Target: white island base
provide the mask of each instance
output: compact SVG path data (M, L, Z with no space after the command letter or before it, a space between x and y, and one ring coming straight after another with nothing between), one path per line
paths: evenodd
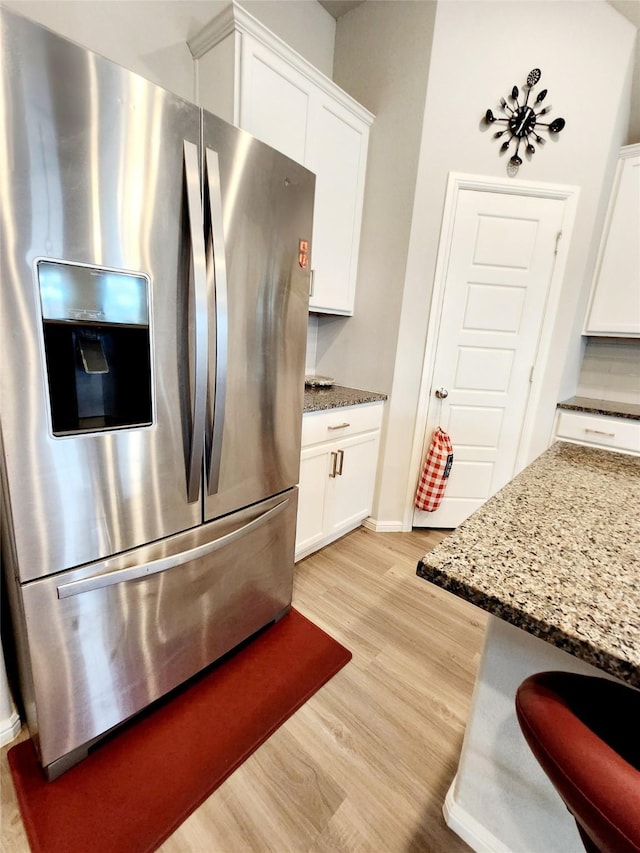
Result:
M559 670L611 678L607 674L552 645L494 616L490 616L457 773L446 797L443 810L447 825L474 850L483 853L585 853L575 822L530 751L517 722L514 703L517 687L529 675L540 671Z

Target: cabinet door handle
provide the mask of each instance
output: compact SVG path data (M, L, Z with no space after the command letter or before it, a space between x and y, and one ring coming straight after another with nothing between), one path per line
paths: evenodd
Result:
M336 476L337 458L337 452L333 451L331 452L332 462L332 469L329 475L330 478L335 478Z
M338 430L350 427L352 425L351 424L347 422L343 422L343 423L337 425L333 425L327 426L328 430Z
M609 437L615 437L615 433L596 429L585 428L585 432L599 435Z
M339 459L338 468L336 473L340 476L343 474L344 455L344 451L340 449L337 452Z
M312 298L314 297L315 281L315 269L312 268L310 271L310 278L309 297Z

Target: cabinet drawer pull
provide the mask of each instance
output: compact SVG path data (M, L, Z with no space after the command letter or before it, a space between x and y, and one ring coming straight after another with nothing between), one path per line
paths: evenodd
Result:
M344 450L339 450L337 451L339 459L338 469L336 473L340 476L343 474L344 454Z
M337 452L333 451L331 452L332 462L332 467L331 471L329 475L330 478L336 478L337 458Z
M328 426L328 430L337 430L347 428L351 426L351 424L347 422L343 422L342 424Z
M589 428L585 428L584 432L609 437L615 437L615 433L612 432L608 432L601 430Z

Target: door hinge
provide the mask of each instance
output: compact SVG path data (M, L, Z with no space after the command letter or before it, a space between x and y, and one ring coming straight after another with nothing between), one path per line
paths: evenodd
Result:
M554 255L558 255L558 251L559 243L563 235L563 231L559 231L556 236Z
M534 367L533 365L530 369L529 379L529 383L532 383L533 381Z

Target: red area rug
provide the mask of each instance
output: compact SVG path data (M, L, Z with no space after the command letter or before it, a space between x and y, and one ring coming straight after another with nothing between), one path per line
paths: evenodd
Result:
M315 692L351 659L351 653L294 609L288 615L171 696L123 727L115 736L95 749L87 758L51 784L45 780L30 741L21 742L9 750L8 759L30 845L34 853L137 853L155 850L209 794Z

